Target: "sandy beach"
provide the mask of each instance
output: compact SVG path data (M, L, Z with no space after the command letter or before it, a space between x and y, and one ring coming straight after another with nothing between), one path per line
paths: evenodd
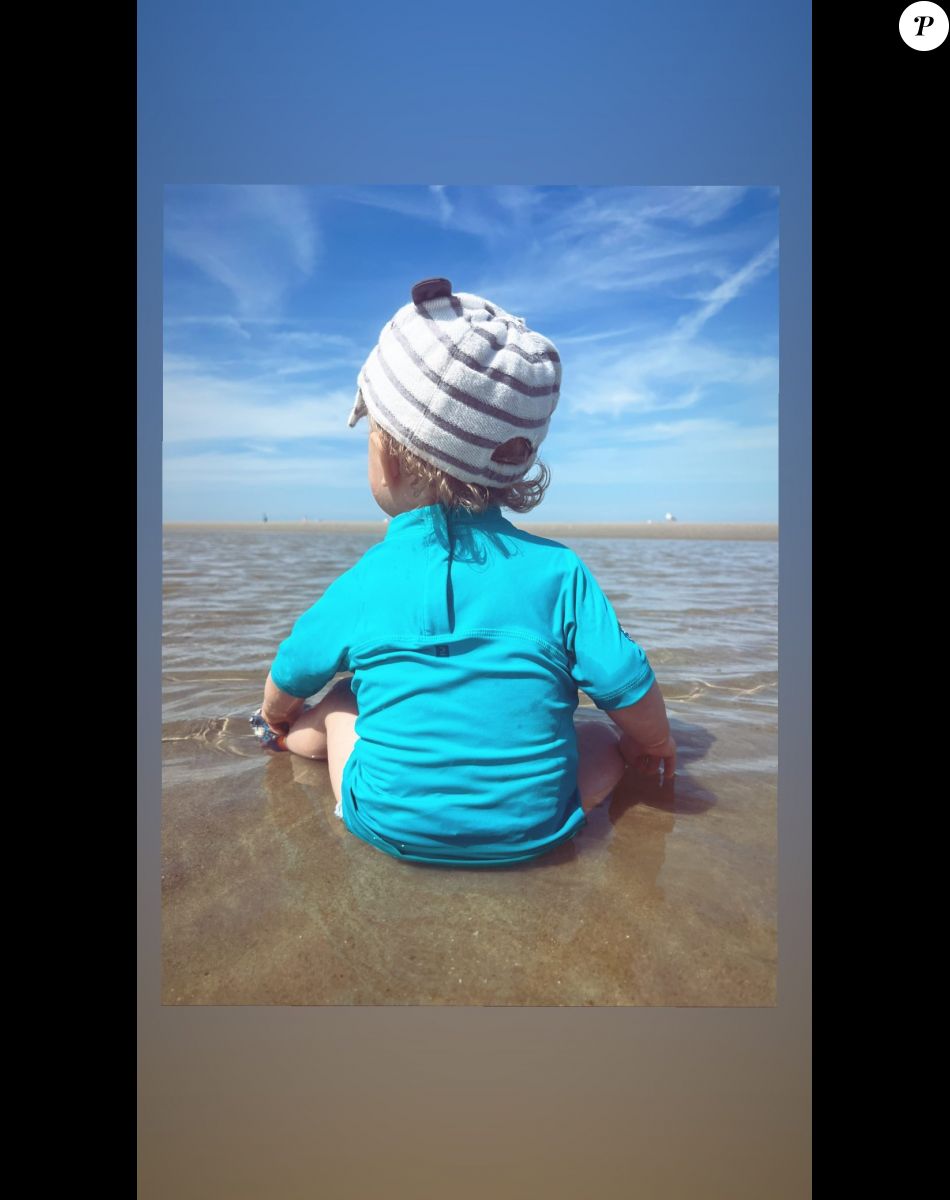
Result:
M778 541L778 525L766 523L690 523L685 522L599 523L527 522L511 521L519 528L542 537L558 540L576 538L721 540L726 541ZM166 522L163 526L164 531L225 532L260 532L338 534L379 534L385 530L387 522L381 519L377 521L354 521L240 522L221 523L199 522Z

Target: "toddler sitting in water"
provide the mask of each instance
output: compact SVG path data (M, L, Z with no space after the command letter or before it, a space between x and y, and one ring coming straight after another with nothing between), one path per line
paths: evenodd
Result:
M385 327L360 373L349 425L369 416L369 482L375 501L391 517L384 539L330 585L281 644L266 681L263 706L251 721L265 746L327 761L338 812L349 831L392 856L420 862L466 866L507 864L535 858L575 835L585 822L585 812L610 795L629 763L672 782L676 753L660 688L643 650L627 634L590 570L573 550L517 528L501 514L502 506L523 514L541 502L550 475L541 462L535 479L527 479L558 401L562 362L552 343L500 308L437 277L414 285L411 299ZM574 725L580 687L613 721ZM304 703L341 671L352 672L309 709Z

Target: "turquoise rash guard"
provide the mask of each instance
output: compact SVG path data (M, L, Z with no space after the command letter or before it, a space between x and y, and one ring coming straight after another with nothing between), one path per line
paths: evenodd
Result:
M289 637L281 643L270 672L275 685L293 697L310 698L340 672L349 671L359 711L355 727L358 737L342 777L342 814L348 830L388 854L414 861L456 866L503 865L535 858L575 835L585 822L577 784L577 746L573 718L581 687L600 710L633 705L650 690L655 675L641 647L623 630L611 605L584 562L566 545L517 529L495 505L479 515L433 503L391 518L385 537L336 580L296 622Z

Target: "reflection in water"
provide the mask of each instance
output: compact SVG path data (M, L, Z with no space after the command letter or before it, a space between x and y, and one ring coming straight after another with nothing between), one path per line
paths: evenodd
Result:
M672 789L628 771L610 801L593 810L578 837L533 863L491 870L462 870L397 862L348 834L336 816L325 763L262 753L247 724L275 650L297 616L375 540L367 535L286 535L279 532L171 531L165 538L163 802L163 1001L174 1004L515 1004L767 1005L774 1003L775 941L776 544L582 539L571 543L601 581L625 627L645 646L665 692L679 750L677 778ZM607 721L582 694L578 719Z

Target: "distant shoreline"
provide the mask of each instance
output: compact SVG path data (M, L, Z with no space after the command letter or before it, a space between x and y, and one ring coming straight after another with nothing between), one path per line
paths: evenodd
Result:
M520 522L512 520L513 524L526 532L553 539L577 538L658 539L769 541L778 541L778 524L761 523L619 522ZM167 522L162 525L165 532L289 532L301 534L376 534L384 537L388 522L381 519L372 521L313 520L290 522Z

